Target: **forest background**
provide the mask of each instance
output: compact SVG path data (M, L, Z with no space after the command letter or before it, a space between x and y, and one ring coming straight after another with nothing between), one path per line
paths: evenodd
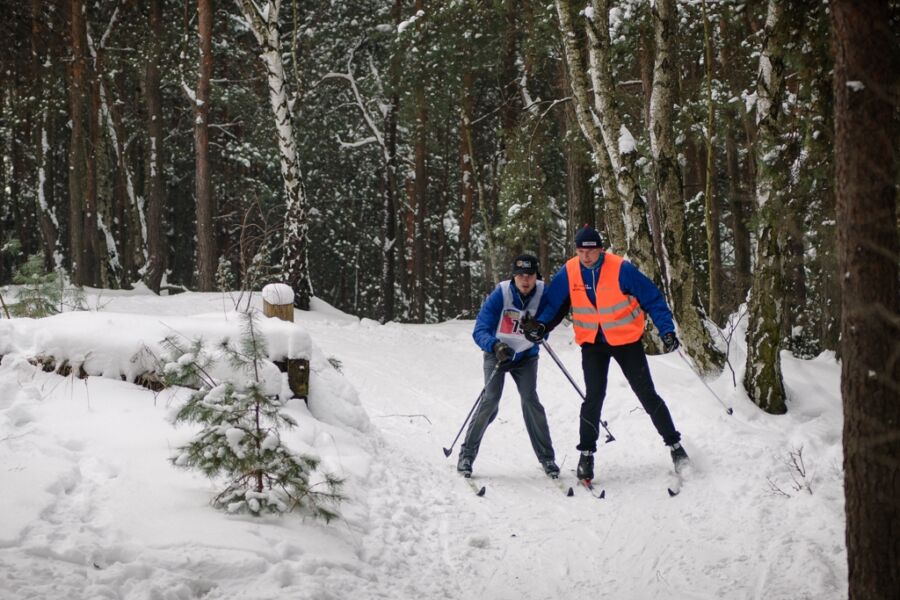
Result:
M141 282L155 292L253 290L278 279L292 285L300 309L315 295L349 313L382 321L430 322L473 317L486 293L507 274L510 257L525 250L537 254L548 276L570 256L574 231L585 222L599 227L614 252L625 255L667 292L686 349L701 373L716 373L727 365L722 326L729 314L745 311L749 347L743 384L760 409L779 414L789 409L779 369L782 350L807 358L831 349L844 359L845 444L874 435L886 455L877 478L900 486L896 396L900 389L897 222L900 5L897 1L533 0L3 0L0 140L0 285L55 281L69 287L127 288Z

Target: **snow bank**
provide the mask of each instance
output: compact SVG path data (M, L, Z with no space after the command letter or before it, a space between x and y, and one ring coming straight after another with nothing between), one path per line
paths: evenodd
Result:
M189 317L140 315L103 312L71 312L40 319L17 319L0 321L0 355L15 353L29 357L52 356L59 363L65 360L74 367L81 366L87 374L132 380L138 375L154 369L163 351L165 338L174 336L190 341L201 337L209 346L240 338L243 325L240 312L198 315ZM259 331L265 339L269 360L277 361L293 358L309 359L311 355L311 341L309 335L298 325L276 319L258 319Z

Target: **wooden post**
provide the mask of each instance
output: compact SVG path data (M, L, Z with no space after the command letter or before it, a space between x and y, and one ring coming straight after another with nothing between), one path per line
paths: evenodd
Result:
M294 322L294 293L291 287L285 284L269 284L264 287L262 292L263 300L263 312L266 317L279 319L290 322ZM309 361L305 359L288 358L284 361L276 361L275 363L283 373L287 371L289 386L295 396L307 400L309 392Z

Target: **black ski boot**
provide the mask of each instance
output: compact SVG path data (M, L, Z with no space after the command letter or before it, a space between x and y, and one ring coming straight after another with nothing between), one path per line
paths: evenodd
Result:
M593 452L587 451L582 451L577 467L576 474L577 472L577 479L591 481L594 476L594 459Z
M680 473L684 468L690 465L690 459L683 447L678 441L676 443L669 446L671 456L676 473Z
M546 475L547 475L552 479L558 479L560 470L553 458L541 461L542 466Z
M460 454L457 467L458 472L462 474L466 478L470 478L472 474L472 468L473 458L464 454Z

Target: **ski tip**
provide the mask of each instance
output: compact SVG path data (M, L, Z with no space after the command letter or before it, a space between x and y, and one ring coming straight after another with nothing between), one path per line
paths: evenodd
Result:
M446 448L442 448L445 457L449 457L451 455L452 451L452 450Z
M603 491L602 489L600 493L598 496L598 498L602 499L605 498L605 488Z
M574 491L572 487L569 487L567 492L566 495L568 497L573 497L574 495Z
M674 490L671 488L667 488L668 493L670 497L674 497L677 496L680 491L681 490Z
M477 492L476 494L478 497L482 497L485 495L486 491L486 486L482 486Z
M728 415L732 415L733 413L733 408L729 407L726 412L727 412Z

